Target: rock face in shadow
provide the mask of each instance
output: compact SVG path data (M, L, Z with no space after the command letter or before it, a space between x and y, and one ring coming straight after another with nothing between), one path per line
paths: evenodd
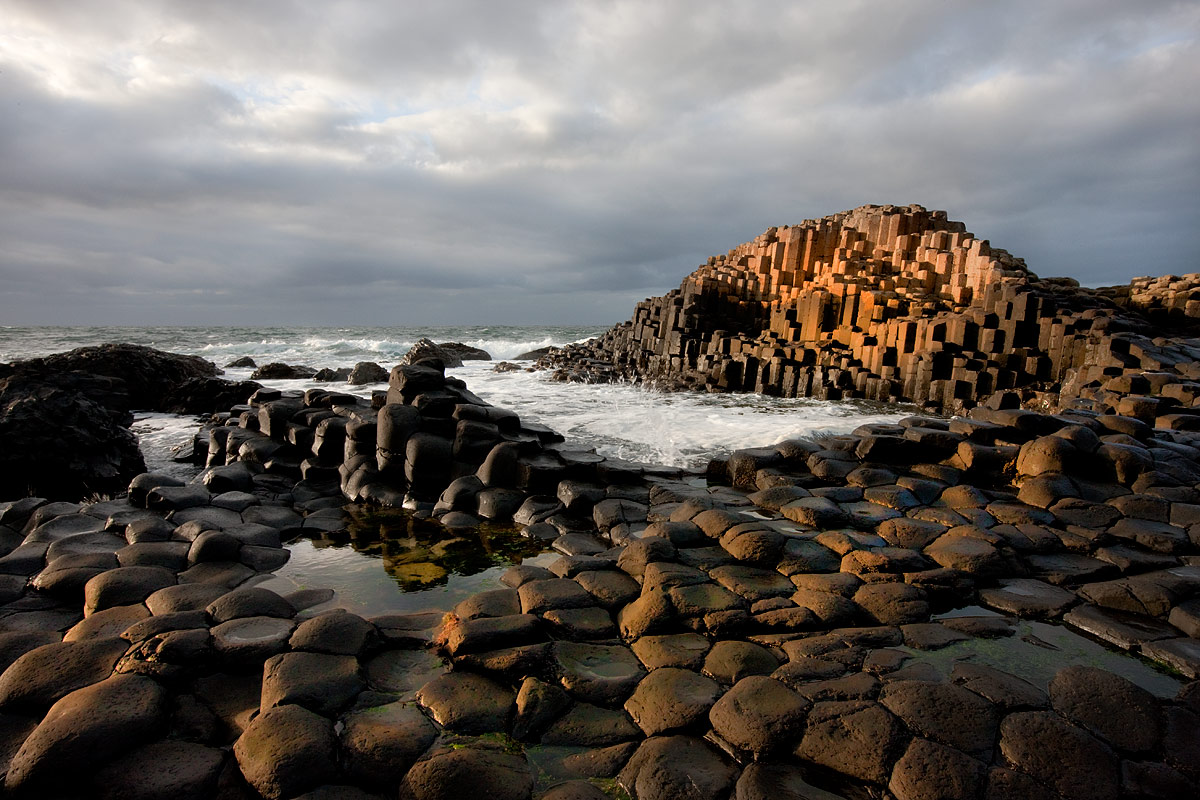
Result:
M757 392L781 396L916 402L933 410L959 412L991 399L1010 407L1020 402L1103 401L1107 380L1136 375L1141 395L1156 389L1141 373L1172 373L1174 384L1200 379L1200 349L1194 341L1153 339L1163 327L1194 333L1200 326L1200 274L1135 279L1129 286L1090 290L1067 278L1038 279L1019 258L968 232L964 224L918 206L868 206L795 225L769 228L764 234L708 261L668 294L638 303L633 318L590 342L557 350L539 360L538 366L557 369L562 380L633 380L673 388ZM1172 403L1190 406L1195 394L1189 389L1186 397L1144 397L1148 410Z
M215 377L219 372L213 363L195 357L168 353L137 345L108 344L0 366L0 496L11 497L33 494L52 499L76 499L93 494L109 494L121 491L145 466L134 435L128 430L134 409L163 410L177 408L210 411L236 396L243 401L247 395Z

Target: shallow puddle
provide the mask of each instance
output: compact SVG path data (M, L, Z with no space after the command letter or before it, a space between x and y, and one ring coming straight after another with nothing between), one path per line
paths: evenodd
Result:
M352 520L345 531L293 541L287 545L291 555L288 563L276 572L275 580L285 581L299 588L328 587L337 591L337 604L363 616L431 610L449 611L455 604L476 592L503 587L498 578L509 566L525 563L545 566L559 556L547 550L547 543L524 537L515 526L483 525L475 529L451 531L432 521L415 519L410 513L400 510L378 511L348 505Z
M1097 667L1121 676L1161 698L1173 698L1184 683L1183 679L1157 668L1137 657L1096 642L1064 625L1017 619L1014 635L998 638L973 638L932 651L921 651L906 647L899 648L913 655L907 665L917 662L929 663L947 678L956 663L965 662L988 665L1021 678L1045 690L1056 672L1066 666L1077 665ZM954 617L999 616L994 612L978 607L971 607L944 614L939 618Z

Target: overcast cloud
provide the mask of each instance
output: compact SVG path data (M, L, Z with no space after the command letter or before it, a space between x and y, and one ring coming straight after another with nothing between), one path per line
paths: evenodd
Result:
M1124 282L1135 275L1198 272L1196 236L1200 220L1200 3L1153 0L744 2L513 2L442 0L436 3L6 0L0 50L0 324L609 324L629 317L635 301L667 291L704 260L766 230L868 203L918 204L946 210L979 236L1024 258L1038 275L1072 275L1088 286Z

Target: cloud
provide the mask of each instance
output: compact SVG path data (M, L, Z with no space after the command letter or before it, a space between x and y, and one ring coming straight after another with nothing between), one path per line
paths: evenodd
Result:
M634 300L672 288L703 259L777 226L875 201L944 208L976 233L1024 258L1040 274L1068 274L1092 285L1126 281L1136 274L1199 271L1189 238L1200 219L1200 99L1199 9L1189 2L876 2L481 2L474 0L429 4L190 3L118 1L102 5L12 1L0 45L0 140L5 172L0 188L0 320L16 323L275 323L352 324L564 321L608 324L630 316Z

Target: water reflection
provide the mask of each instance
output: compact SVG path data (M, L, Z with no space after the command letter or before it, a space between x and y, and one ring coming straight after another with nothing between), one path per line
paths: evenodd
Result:
M557 556L547 552L547 543L523 537L519 526L485 524L475 528L450 530L434 521L416 518L408 511L349 505L343 509L348 515L344 529L321 533L289 543L290 561L275 575L299 588L327 586L338 592L338 604L363 615L435 609L448 611L460 600L476 592L501 586L498 578L509 565L524 563L547 563Z

